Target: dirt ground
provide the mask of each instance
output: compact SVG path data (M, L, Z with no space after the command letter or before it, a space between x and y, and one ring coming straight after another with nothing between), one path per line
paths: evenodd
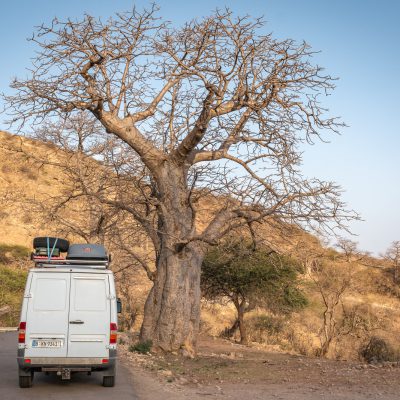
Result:
M165 355L150 354L144 355L128 351L128 344L120 345L120 351L123 355L121 360L131 368L140 396L143 400L202 399L207 398L241 400L272 399L302 400L325 399L399 399L400 387L400 366L396 363L389 363L374 365L342 361L336 361L285 354L239 345L225 340L202 337L199 344L199 355L194 359L183 358L177 354Z

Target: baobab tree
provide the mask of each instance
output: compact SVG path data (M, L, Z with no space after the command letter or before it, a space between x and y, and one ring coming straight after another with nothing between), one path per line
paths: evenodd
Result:
M121 13L105 21L86 15L80 20L54 21L50 26L40 26L32 38L37 51L27 79L16 79L12 82L13 94L5 97L11 117L10 122L35 125L57 116L64 118L79 112L89 113L134 157L148 178L143 186L141 202L129 201L129 190L105 195L91 192L105 203L131 214L140 224L154 245L156 268L153 286L147 298L141 336L143 340L151 339L156 346L167 351L182 349L191 354L194 350L199 326L200 304L200 269L207 245L214 244L231 229L248 225L271 216L313 228L330 221L340 226L351 217L340 197L340 188L332 183L303 177L299 170L301 158L300 144L318 139L322 131L336 132L342 125L320 105L319 98L334 89L334 80L312 61L313 52L307 44L288 40L278 40L262 33L263 20L235 16L229 10L217 11L209 17L188 22L181 28L173 27L159 17L157 7L147 10ZM196 201L199 193L207 193L216 200L207 224L196 225Z

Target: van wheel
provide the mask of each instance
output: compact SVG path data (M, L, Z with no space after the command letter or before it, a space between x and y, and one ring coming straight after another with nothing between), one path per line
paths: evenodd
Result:
M19 387L22 388L28 388L32 386L32 376L19 376Z
M113 387L115 384L115 376L103 376L103 386L106 387Z

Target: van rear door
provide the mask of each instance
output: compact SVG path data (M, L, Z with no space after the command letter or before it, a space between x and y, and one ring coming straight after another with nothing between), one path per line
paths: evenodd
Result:
M35 272L33 275L31 286L27 295L28 299L26 327L26 344L25 357L65 357L67 354L68 322L68 318L70 287L70 273Z
M71 280L70 305L69 320L68 357L108 357L109 353L108 346L109 342L110 320L110 295L109 283L107 274L84 273L71 273Z

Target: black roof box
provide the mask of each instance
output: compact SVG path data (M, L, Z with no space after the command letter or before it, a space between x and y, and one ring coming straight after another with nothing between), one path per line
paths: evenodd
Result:
M77 260L81 259L88 260L108 260L108 256L105 248L103 245L95 244L70 244L66 258L66 259L73 260Z

